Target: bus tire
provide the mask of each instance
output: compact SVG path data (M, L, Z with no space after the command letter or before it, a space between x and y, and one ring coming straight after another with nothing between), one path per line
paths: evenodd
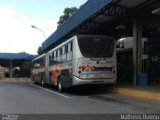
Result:
M41 80L41 83L42 87L46 87L46 84L44 80Z
M58 83L58 91L62 93L63 92L65 92L65 90L62 84L61 79L59 76Z
M41 85L42 87L46 87L46 83L44 79L44 76L41 76Z

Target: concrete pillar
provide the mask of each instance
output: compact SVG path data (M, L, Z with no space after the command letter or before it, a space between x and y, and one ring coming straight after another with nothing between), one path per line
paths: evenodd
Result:
M141 20L137 19L134 19L133 22L133 84L136 85L137 83L137 76L141 74L140 73L142 72L142 63L141 59L142 53L141 43L142 35L142 24Z
M13 76L13 60L11 58L10 63L9 69L10 77L11 79Z

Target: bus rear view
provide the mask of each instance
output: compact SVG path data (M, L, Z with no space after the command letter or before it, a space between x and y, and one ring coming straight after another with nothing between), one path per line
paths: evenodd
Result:
M75 35L75 36L56 46L51 50L35 59L33 61L34 66L32 72L32 78L35 83L37 82L42 84L43 86L46 84L57 86L60 92L64 91L64 89L72 87L72 86L90 84L115 84L116 82L116 70L116 58L115 39L111 37L100 36L96 35Z
M117 77L116 74L116 58L115 39L111 37L100 36L96 35L90 35L84 36L77 36L77 40L75 43L74 51L76 51L73 59L75 59L73 65L73 85L93 84L115 84L116 82Z

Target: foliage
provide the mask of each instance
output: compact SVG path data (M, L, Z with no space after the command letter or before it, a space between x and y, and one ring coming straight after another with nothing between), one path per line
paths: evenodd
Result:
M42 52L42 47L40 45L38 48L37 54L40 55L44 52Z
M26 77L30 77L31 75L31 62L27 61L28 62L24 62L21 66L21 76Z
M57 28L60 28L72 15L79 9L75 7L68 8L68 7L64 9L63 13L64 14L59 17L59 21L57 23Z
M13 73L13 77L20 77L20 70L16 68L17 69L14 69Z
M74 13L79 9L75 7L68 8L68 7L64 9L63 13L64 14L59 17L59 21L57 23L57 28L61 27ZM40 47L39 45L37 52L38 56L39 55L43 54L42 49L41 45Z

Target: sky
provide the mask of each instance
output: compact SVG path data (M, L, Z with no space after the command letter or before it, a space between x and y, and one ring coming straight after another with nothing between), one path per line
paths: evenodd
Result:
M44 33L47 39L57 28L57 23L59 19L59 16L63 15L63 12L64 8L69 7L78 7L86 2L88 0L0 0L0 53L12 53L25 52L31 54L37 54L37 50L39 46L41 46L42 42L46 39L40 30L31 28L31 24L41 29Z

